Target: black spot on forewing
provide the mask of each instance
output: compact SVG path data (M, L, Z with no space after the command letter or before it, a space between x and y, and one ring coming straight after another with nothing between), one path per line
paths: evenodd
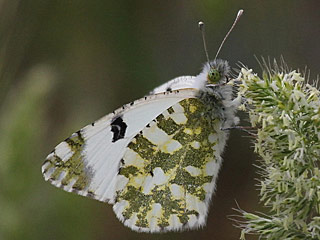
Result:
M122 117L119 116L112 121L111 126L111 130L113 133L113 137L112 142L115 142L120 139L124 138L125 133L127 128L127 124L123 121Z

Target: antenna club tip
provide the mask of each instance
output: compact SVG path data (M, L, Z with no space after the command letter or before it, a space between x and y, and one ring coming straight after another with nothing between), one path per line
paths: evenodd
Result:
M241 8L238 12L237 17L241 16L243 14L244 10L242 9Z
M198 24L198 25L201 30L204 26L204 22L203 21L199 21Z

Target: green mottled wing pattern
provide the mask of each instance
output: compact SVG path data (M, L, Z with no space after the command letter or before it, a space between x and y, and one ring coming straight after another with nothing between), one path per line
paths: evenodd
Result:
M80 130L64 141L59 144L48 156L42 167L42 172L45 177L50 176L49 180L59 187L63 188L67 191L73 191L90 197L94 195L93 192L88 189L88 186L91 181L93 174L93 169L85 163L82 153L85 143L85 141Z
M161 93L145 97L122 107L76 132L55 147L53 151L47 156L46 160L42 166L42 172L45 179L54 185L69 192L74 192L80 195L96 199L103 202L114 203L116 187L116 182L119 169L119 165L126 148L136 134L146 126L151 121L157 117L160 113L184 99L195 95L194 89L185 89L174 91Z
M159 115L138 134L132 140L128 145L121 161L116 185L117 187L115 203L113 208L117 216L124 224L137 231L151 232L168 231L196 228L205 224L210 199L215 189L215 184L218 172L221 165L221 156L225 143L227 133L221 129L221 120L214 116L212 106L203 103L200 98L187 98L175 104Z

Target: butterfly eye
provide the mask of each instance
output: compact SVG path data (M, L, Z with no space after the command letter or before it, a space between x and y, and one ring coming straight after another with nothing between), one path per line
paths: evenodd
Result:
M212 84L215 84L219 82L221 78L221 76L220 72L216 69L211 69L208 74L208 82Z

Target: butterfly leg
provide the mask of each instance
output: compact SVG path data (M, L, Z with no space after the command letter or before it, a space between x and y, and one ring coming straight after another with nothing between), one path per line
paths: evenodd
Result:
M256 130L256 128L248 126L232 126L234 127L222 128L221 129L222 131L226 131L236 129L243 131L252 136L255 137L257 136L257 134L252 132L252 130Z

